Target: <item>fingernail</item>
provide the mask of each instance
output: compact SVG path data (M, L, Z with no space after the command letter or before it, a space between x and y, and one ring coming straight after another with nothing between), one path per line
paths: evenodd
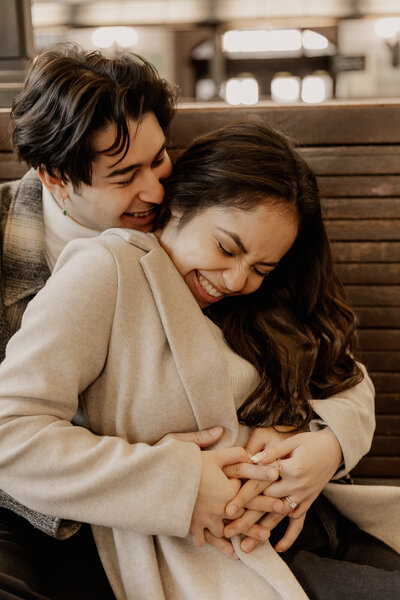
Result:
M261 530L259 534L260 539L265 540L269 538L270 534L270 532L266 530Z
M237 507L234 505L228 505L226 509L226 512L228 516L232 516L238 511L238 507Z
M232 558L236 559L234 560L239 560L239 556L235 553L234 552Z
M251 461L257 464L260 460L264 459L268 456L267 455L263 450L262 452L260 452L251 457Z
M209 432L212 437L216 437L220 435L222 431L222 427L220 426L215 426L209 430Z

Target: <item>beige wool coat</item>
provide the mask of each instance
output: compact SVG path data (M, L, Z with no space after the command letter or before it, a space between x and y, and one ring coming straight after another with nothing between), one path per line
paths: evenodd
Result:
M225 428L219 448L245 444L247 429L239 426L226 366L207 322L176 269L153 236L125 230L111 230L97 238L72 242L61 255L54 274L25 311L21 330L12 338L0 371L0 485L8 493L30 507L50 515L91 523L101 558L117 600L183 600L189 599L242 600L301 600L307 597L288 568L267 541L247 556L239 550L238 539L233 541L241 561L229 559L210 546L195 549L188 534L201 471L201 451L193 444L172 440L155 444L170 431L190 431L218 424ZM361 384L335 398L314 402L316 412L327 422L341 441L346 471L368 450L373 428L371 416L372 388L367 376ZM359 524L400 551L400 524L394 521L394 507L399 505L400 489L329 484L326 491L330 499Z

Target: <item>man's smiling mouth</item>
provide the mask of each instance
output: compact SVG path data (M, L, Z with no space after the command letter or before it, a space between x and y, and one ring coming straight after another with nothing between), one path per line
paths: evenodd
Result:
M124 214L130 217L139 218L147 217L155 212L155 208L152 208L146 211L136 212L125 212Z

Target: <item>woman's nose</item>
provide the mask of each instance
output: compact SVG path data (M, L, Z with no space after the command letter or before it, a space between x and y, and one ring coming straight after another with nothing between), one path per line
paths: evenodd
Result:
M247 268L239 267L229 269L225 269L223 276L224 282L227 289L231 292L238 293L244 290L247 282L248 272Z

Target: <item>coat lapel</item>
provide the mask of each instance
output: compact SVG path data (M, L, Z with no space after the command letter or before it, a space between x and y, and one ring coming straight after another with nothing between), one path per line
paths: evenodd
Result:
M224 444L235 444L238 434L238 423L226 365L206 319L180 275L163 249L158 244L140 260L144 272L153 293L171 350L194 413L199 429L207 428L216 425L221 425L225 427Z

